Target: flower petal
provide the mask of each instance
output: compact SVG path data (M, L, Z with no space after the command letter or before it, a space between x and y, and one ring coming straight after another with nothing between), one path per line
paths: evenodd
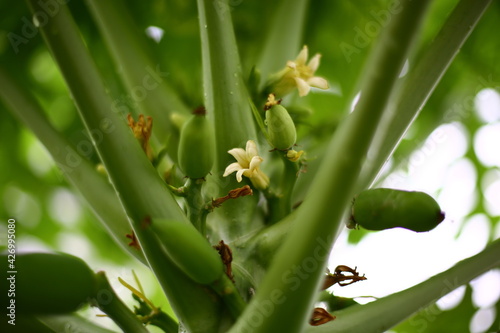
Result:
M236 171L238 171L242 169L241 165L238 163L232 163L226 168L224 173L223 176L224 177L225 177Z
M254 156L258 156L258 151L255 142L252 140L248 140L246 144L246 157L247 155L246 161L247 165Z
M260 165L263 160L264 159L259 156L255 156L251 159L249 168L252 172L253 171L259 168Z
M245 172L250 170L246 169L240 169L242 170L237 171L236 178L238 182L241 182L242 180L242 176L244 173Z
M287 61L286 67L287 66L288 68L295 69L296 69L297 65L294 61Z
M310 60L307 66L308 66L313 73L317 70L320 64L320 61L321 55L318 53Z
M258 189L262 190L266 189L269 185L269 177L263 173L259 168L254 174L254 175L251 179L252 184Z
M310 86L322 89L328 89L329 87L327 80L323 79L325 78L317 77L313 77L309 79L308 78L307 82Z
M295 63L298 65L305 65L308 57L308 49L306 45L304 45L304 46L295 60Z
M248 166L249 162L247 158L247 154L245 150L241 148L234 148L228 151L228 153L232 155L242 167L244 167Z
M302 96L306 96L309 92L310 90L310 86L307 83L307 82L300 78L294 78L295 82L296 82L299 93L299 96L304 97Z

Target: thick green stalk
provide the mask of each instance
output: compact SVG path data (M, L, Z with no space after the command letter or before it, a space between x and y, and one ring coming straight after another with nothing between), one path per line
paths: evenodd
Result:
M401 90L393 107L391 116L384 119L380 127L385 129L374 142L374 149L377 154L359 183L359 189L365 188L371 183L384 164L390 157L410 126L416 118L455 57L492 1L488 0L461 0L449 16L432 43L427 48L422 58L418 60L415 66L411 66Z
M63 5L59 7L59 12L40 28L44 38L66 81L89 133L102 132L101 141L93 140L99 155L108 172L111 181L129 217L133 228L148 262L168 297L176 314L191 332L213 332L218 330L220 315L218 308L220 301L201 286L191 280L171 261L150 229L144 226L145 216L162 217L171 220L189 223L167 187L144 153L122 117L113 112L112 102L96 69L67 7ZM27 0L34 13L41 10L39 2L35 0Z
M212 176L207 177L207 188L213 188L211 197L220 197L234 189L242 186L236 182L234 174L225 178L222 175L226 167L235 161L233 157L227 153L230 149L238 147L245 147L247 140L257 141L257 135L248 99L248 93L243 83L241 68L230 12L231 8L227 0L216 1L208 0L197 0L198 6L202 52L205 101L208 117L213 121L216 138L216 158ZM253 228L251 223L257 200L257 196L243 200L228 201L209 217L221 224L220 229L226 232L226 240L241 236Z
M303 38L304 24L309 0L283 0L276 8L272 8L272 19L266 23L270 23L265 43L262 49L258 63L258 67L265 82L269 75L279 71L284 68L288 60L293 60L301 48L300 44Z
M86 0L87 4L114 59L123 76L126 85L134 101L138 103L141 113L153 116L154 123L153 133L159 140L161 145L165 145L168 138L169 146L169 154L175 161L177 158L178 130L169 117L172 113L189 114L186 106L180 99L167 81L168 73L161 69L159 64L155 64L146 51L147 45L140 34L129 12L125 7L125 2L117 0L104 1ZM125 108L118 101L114 101L114 108Z
M39 104L32 95L28 92L4 69L0 67L0 97L8 107L38 138L47 149L64 176L81 194L99 220L117 243L129 253L145 263L145 258L141 252L127 245L131 241L124 236L132 231L124 210L105 176L99 174L93 165L74 148L49 122ZM91 144L89 140L81 144Z
M335 133L324 160L316 176L305 201L298 209L296 222L283 245L273 259L271 266L258 291L241 317L230 332L239 332L251 326L253 332L300 332L304 327L312 310L320 281L333 241L341 226L344 211L353 194L356 181L367 155L370 144L394 88L400 72L416 37L430 1L408 1L401 1L400 13L394 15L369 59L367 71L363 76L362 93L354 111Z
M489 270L500 265L500 239L497 239L479 254L461 261L451 268L413 287L380 299L365 305L353 306L335 313L337 319L329 323L315 327L310 327L306 332L311 333L339 333L343 332L362 333L381 333L393 327L416 312L457 288Z
M161 329L166 333L178 333L179 331L179 325L168 315L165 312L161 311L158 314L154 315L154 317L150 320L150 324L160 328Z
M149 332L138 318L118 297L109 283L104 272L99 272L96 274L97 282L97 292L92 302L107 315L126 333L145 333Z
M187 192L186 201L187 216L191 222L202 235L206 235L206 216L203 216L203 210L205 203L203 199L202 192L203 183L206 181L202 179L188 179L188 180L185 186Z
M292 200L293 190L298 177L299 165L297 162L293 162L288 159L283 151L277 151L283 163L283 173L279 187L267 195L269 210L269 219L268 223L276 223L290 214L292 210Z

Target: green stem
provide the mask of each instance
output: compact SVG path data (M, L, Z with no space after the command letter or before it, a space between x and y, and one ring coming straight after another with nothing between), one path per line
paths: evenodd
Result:
M227 0L197 0L201 41L205 103L209 119L213 122L216 141L216 158L212 176L207 178L208 182L207 188L214 188L213 193L208 194L213 197L220 197L239 186L234 176L222 177L225 168L235 160L228 154L229 150L238 147L244 147L248 139L257 141L257 135L249 103L249 98L242 76L241 66L230 12L231 8ZM210 216L218 225L213 228L228 240L239 237L253 229L253 217L258 197L237 202L231 201L226 203Z
M246 304L232 281L224 274L221 279L212 284L211 286L214 290L223 300L226 306L229 310L232 316L236 320L242 314L246 306Z
M293 191L297 178L297 174L299 170L299 166L298 164L287 159L283 151L277 151L282 161L284 167L280 185L276 191L268 194L268 199L270 214L268 222L272 224L282 219L290 214L292 210L292 201Z
M96 275L97 284L96 293L92 302L111 318L125 333L147 333L148 331L134 313L121 301L112 288L104 272L98 272Z
M479 254L461 261L451 268L413 287L380 299L365 305L353 306L335 313L337 317L335 321L316 327L310 327L306 332L311 333L335 333L348 332L381 333L396 325L416 312L457 288L491 269L500 265L500 239L497 239Z
M164 331L166 333L178 333L179 331L179 325L168 315L164 312L160 311L153 316L150 321L150 324L158 327Z
M392 17L391 21L384 31L369 60L367 71L363 76L362 93L354 111L336 131L328 149L324 160L311 186L308 197L298 209L295 224L285 241L274 257L272 263L257 292L242 316L229 332L238 332L253 324L252 318L261 312L262 303L271 304L273 308L272 314L263 318L253 332L300 332L306 324L314 303L319 285L333 241L342 226L342 216L354 192L354 187L367 155L370 145L397 81L400 72L416 37L430 1L407 1L400 1L401 11Z
M187 191L186 201L187 207L187 214L188 218L195 227L202 235L206 235L206 219L203 218L203 209L205 205L205 202L202 195L202 188L205 181L204 179L189 179L186 184L185 187Z
M288 60L294 59L301 46L300 44L303 38L304 24L307 13L307 9L309 0L282 0L276 8L273 7L270 23L267 32L267 37L258 62L258 68L261 72L265 82L269 75L284 68Z

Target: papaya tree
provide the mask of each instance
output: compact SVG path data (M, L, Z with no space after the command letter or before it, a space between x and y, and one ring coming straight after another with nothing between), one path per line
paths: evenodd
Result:
M310 333L442 331L443 320L427 317L420 310L433 305L444 295L500 265L500 243L493 231L498 214L489 184L497 183L498 153L485 163L478 143L461 154L476 168L477 202L463 217L483 214L491 228L484 249L418 284L361 305L358 298L336 296L329 288L363 283L371 278L349 262L330 267L333 246L342 234L357 244L366 234L397 228L422 235L454 222L440 203L439 194L391 186L391 178L442 124L454 124L470 135L500 119L497 110L486 120L476 114L481 93L490 93L490 109L498 108L498 43L492 33L498 28L499 4L490 0L318 2L303 0L260 2L221 0L131 2L123 0L95 1L28 0L24 3L2 4L2 35L0 71L2 114L2 189L6 209L2 213L6 234L2 255L3 279L9 282L2 292L4 315L2 326L9 332L108 332L120 329L125 332L306 332ZM63 232L76 228L73 221L62 225L46 206L58 201L45 199L55 190L76 194L90 212L77 229L93 250L124 269L136 264L153 274L163 303L159 305L140 282L119 278L122 294L105 267L69 254ZM404 279L407 273L389 265L385 258L375 258L390 279ZM56 253L32 252L25 240L36 236ZM96 308L115 325L105 329L101 317L85 318L88 307ZM445 327L458 331L467 331L470 323L460 320ZM472 316L469 287L463 302L468 322ZM498 315L491 318L483 331L500 329ZM34 144L41 144L52 160L30 147ZM125 289L130 301L120 299Z

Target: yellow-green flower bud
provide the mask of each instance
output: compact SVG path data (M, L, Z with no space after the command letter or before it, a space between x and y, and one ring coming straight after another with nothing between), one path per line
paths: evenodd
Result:
M361 192L354 200L351 219L348 227L352 228L359 225L368 230L382 230L391 228L400 227L419 232L430 231L443 221L445 216L438 204L434 199L425 193L421 192L396 190L384 188L372 189Z
M280 105L280 101L275 101L273 93L268 97L268 101L265 106L266 114L266 122L268 129L269 141L274 148L281 150L287 150L295 144L296 140L296 129L293 121L288 112L284 107Z
M180 168L189 178L196 179L205 177L210 171L214 162L214 154L215 146L213 130L205 116L205 108L199 108L193 112L193 116L186 121L181 130L179 143L178 158Z

